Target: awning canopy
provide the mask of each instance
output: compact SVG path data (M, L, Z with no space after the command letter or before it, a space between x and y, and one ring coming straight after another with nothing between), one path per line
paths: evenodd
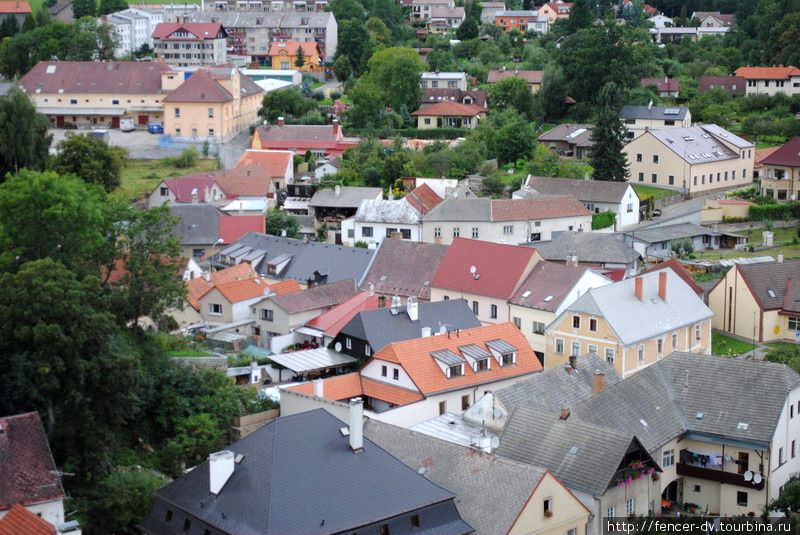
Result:
M71 107L38 107L37 112L47 115L88 116L120 116L124 115L125 109L115 108Z
M163 107L157 106L131 106L129 109L134 112L163 112Z
M294 329L294 332L305 335L315 337L320 337L323 335L323 331L312 327L307 326L304 326Z
M269 356L270 360L296 373L302 373L349 365L353 365L357 362L355 358L324 348L317 348Z

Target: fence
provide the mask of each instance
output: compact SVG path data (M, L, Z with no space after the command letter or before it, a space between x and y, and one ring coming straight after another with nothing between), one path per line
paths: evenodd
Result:
M173 136L169 134L159 135L159 146L162 148L179 150L183 150L191 146L195 147L200 155L203 153L203 142L208 141L208 154L213 155L219 154L219 146L215 137L202 138L194 137L183 137Z
M235 416L233 419L233 425L231 429L232 440L239 440L259 429L280 415L280 409L272 409L263 412L242 416Z

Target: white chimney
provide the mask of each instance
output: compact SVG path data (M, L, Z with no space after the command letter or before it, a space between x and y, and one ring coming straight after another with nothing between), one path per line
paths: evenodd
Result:
M355 398L350 401L349 408L349 441L351 449L355 452L363 451L363 403L361 398Z
M782 252L779 252L777 256L777 261L778 263L782 263L784 259L784 256Z
M334 193L336 197L340 196L341 192L341 186L337 184L334 188Z
M395 308L395 309L401 306L401 300L399 296L400 295L394 295L392 298L391 308Z
M443 324L441 324L438 331L438 334L446 334L447 332L447 326Z
M228 450L224 450L209 455L209 479L210 493L216 495L218 494L233 473L235 466L235 458L234 453Z
M407 301L407 312L409 319L413 322L418 321L418 302L415 296L410 296Z
M279 127L283 127L285 123L284 122L284 117L280 116L282 117L278 117L278 125Z
M313 381L314 391L314 395L321 398L324 397L324 380L322 379L317 379Z
M191 192L191 199L193 204L197 204L199 201L199 196L197 188L193 188Z
M422 327L421 330L421 336L422 338L429 337L431 336L432 332L431 328L429 327Z

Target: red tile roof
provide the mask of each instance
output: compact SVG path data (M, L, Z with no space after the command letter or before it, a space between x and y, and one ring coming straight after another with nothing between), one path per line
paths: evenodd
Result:
M735 75L748 79L759 80L788 80L790 76L800 76L800 69L792 66L780 66L778 67L740 67L735 71Z
M64 498L64 492L59 478L56 474L56 468L39 414L34 412L4 417L0 417L0 425L4 431L0 435L0 506L0 510L8 509L14 504L19 503L28 504L43 501Z
M249 197L267 197L270 187L271 176L261 167L257 165L244 165L232 169L211 173L208 176L217 182L228 198Z
M450 333L392 343L373 355L373 360L380 360L400 364L423 395L429 395L446 390L469 387L483 383L539 371L542 367L532 348L521 331L511 323L504 323L473 328ZM458 355L462 354L458 348L472 344L490 352L485 342L501 339L516 348L516 364L512 366L500 366L496 360L492 359L490 370L474 372L469 365L464 365L464 376L448 378L431 355L433 351L448 350Z
M593 213L573 196L566 195L555 197L543 197L527 199L500 199L492 200L491 207L491 213L492 221L511 221L535 219L544 219L588 215Z
M424 215L431 209L444 200L437 194L426 184L422 184L406 194L405 198L408 203L419 212Z
M290 151L258 150L248 149L240 157L236 165L237 168L245 166L255 165L260 167L265 170L270 177L287 177L287 170L290 169L293 163L293 153Z
M363 394L368 397L378 399L397 406L413 403L423 399L423 395L415 391L380 382L363 376L361 379Z
M187 290L187 300L192 307L199 311L199 299L218 284L223 284L239 280L256 277L257 273L252 270L248 262L241 263L209 274L209 281L202 277L189 280L185 283Z
M487 82L490 84L506 78L515 76L525 79L528 84L542 84L544 71L542 70L490 70L487 77Z
M299 47L302 47L307 62L312 55L319 55L319 48L317 42L309 42L287 41L283 42L279 41L275 41L270 45L269 56L278 56L283 52L288 56L295 56Z
M229 102L235 99L230 92L221 85L207 69L198 69L187 79L179 86L163 99L163 102L171 102L175 103L190 102L197 102L220 103Z
M249 232L265 233L265 222L264 215L245 215L237 216L229 215L219 216L219 236L223 244L231 244Z
M194 40L215 39L219 33L223 31L222 25L218 23L159 23L155 28L152 35L152 39L170 39L171 35L179 30L184 30L195 37L175 37L174 40L186 41L187 40Z
M18 80L18 84L28 93L56 94L61 93L111 94L122 95L126 94L149 95L162 93L162 73L172 69L162 62L106 62L84 61L40 61Z
M0 1L0 13L7 14L30 14L32 11L29 2L25 0L21 0L17 1L15 0L9 1Z
M755 152L755 159L754 157L755 162L754 167L762 167L762 161L766 158L771 155L781 147L767 147L769 148L756 149Z
M20 504L14 504L8 514L0 520L0 535L56 535L56 530L54 526L30 511L26 509Z
M646 270L639 275L669 268L671 269L699 295L703 295L704 291L691 276L675 257L673 257L668 260L660 263Z
M377 309L379 306L379 297L374 295L370 296L369 292L365 291L356 295L318 316L307 323L307 325L314 327L323 331L324 335L334 338L345 325L357 314L362 311Z
M164 180L165 185L172 191L176 198L176 202L183 203L188 203L192 202L192 191L196 189L199 201L204 198L203 193L205 189L213 187L216 181L207 174L199 174L173 178Z
M326 309L342 303L356 295L358 292L354 279L344 279L344 280L312 287L307 289L273 297L271 302L290 314L320 309Z
M795 167L800 167L800 135L788 141L782 146L765 158L759 162L763 165L767 164L772 165L779 165Z
M417 110L410 115L415 116L436 116L459 117L473 117L477 115L488 111L487 109L479 106L449 101L442 101Z
M343 400L363 395L363 390L361 384L361 378L358 372L351 373L324 379L323 385L323 398L336 401ZM288 389L310 395L314 395L314 382L306 382Z
M126 266L127 256L115 259L110 272L108 272L106 267L101 268L101 277L106 283L111 284L119 283L125 276L130 274ZM178 274L182 276L184 270L187 263L187 259L179 256L171 258L165 255L161 255L161 262L164 264L173 264ZM104 277L108 274L107 278Z
M553 312L560 306L570 291L580 279L588 268L584 266L575 267L560 263L545 261L539 261L511 298L510 303L530 308Z
M727 92L734 95L745 95L747 80L740 76L703 76L699 78L698 88L699 94L703 94L712 88L717 87L721 87Z
M259 125L256 130L261 148L271 150L294 150L303 152L314 149L323 150L328 154L338 155L348 148L356 146L361 140L357 138L344 138L340 125Z
M463 238L455 238L442 259L430 285L434 287L461 291L474 294L507 299L511 297L521 279L527 275L528 267L537 251L532 248L500 244ZM472 265L476 268L475 274L470 273Z
M295 279L290 279L269 285L267 281L259 277L251 278L223 284L218 284L216 288L228 302L235 303L254 298L273 292L279 295L281 294L300 290L301 288Z
M666 92L678 92L680 88L680 80L676 78L641 78L641 86L644 88L655 85L659 91Z

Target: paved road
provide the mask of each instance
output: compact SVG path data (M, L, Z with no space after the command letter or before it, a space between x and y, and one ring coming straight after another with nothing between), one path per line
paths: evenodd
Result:
M684 222L691 222L696 224L700 224L700 212L706 200L713 199L720 199L725 197L725 192L719 192L700 196L668 206L663 209L660 217L650 220L642 222L635 226L630 228L630 230L673 224Z

